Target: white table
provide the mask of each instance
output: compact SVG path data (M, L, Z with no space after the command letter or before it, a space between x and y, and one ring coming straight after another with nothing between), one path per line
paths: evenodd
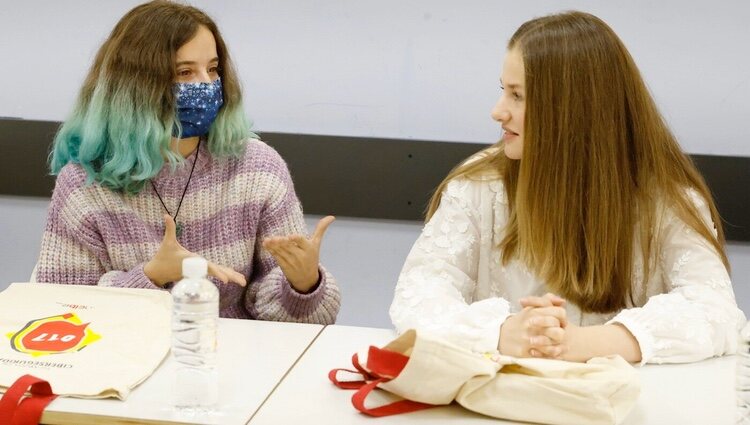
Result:
M373 419L356 411L350 401L352 392L336 388L328 381L327 374L332 368L350 368L352 353L370 345L382 346L394 338L396 334L391 330L328 325L252 419L250 425L304 424L311 425L350 424L374 424ZM648 365L640 369L642 389L638 402L625 421L624 425L723 425L734 424L734 355L686 365ZM516 423L489 418L467 411L456 404L407 414L375 419L377 425L400 424L491 424L498 425Z
M127 400L121 401L113 399L93 400L58 398L49 405L42 416L42 423L49 424L81 425L96 424L131 424L135 423L160 424L192 423L229 425L246 423L324 327L320 325L269 322L244 320L220 319L218 333L218 359L221 405L215 414L190 415L175 411L171 406L175 364L170 355L150 378L132 391Z
M689 364L647 365L640 369L641 381L641 392L638 402L623 425L657 424L672 425L731 425L735 423L736 404L734 387L736 356L726 356Z

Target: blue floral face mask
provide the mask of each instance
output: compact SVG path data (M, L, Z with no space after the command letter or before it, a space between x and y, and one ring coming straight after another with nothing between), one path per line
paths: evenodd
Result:
M200 136L207 134L211 125L214 121L223 102L222 88L221 79L208 83L203 82L195 83L175 83L173 89L176 99L177 111L177 115L182 127L182 131L181 138L186 138ZM176 136L177 132L175 127L174 135Z

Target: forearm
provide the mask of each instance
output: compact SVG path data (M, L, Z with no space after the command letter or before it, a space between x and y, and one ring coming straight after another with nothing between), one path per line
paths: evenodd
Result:
M568 331L567 351L562 357L569 361L584 362L594 357L600 357L612 355L619 355L629 362L636 363L641 361L641 353L639 345L636 339L624 326L617 324L582 327L571 327Z

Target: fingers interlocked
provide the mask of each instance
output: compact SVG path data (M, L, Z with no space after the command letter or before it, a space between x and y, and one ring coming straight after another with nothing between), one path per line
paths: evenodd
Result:
M565 342L567 319L564 307L565 303L564 299L552 293L548 293L541 297L535 296L526 297L520 300L521 307L529 313L527 328L529 336L529 355L536 357L559 358L567 349Z

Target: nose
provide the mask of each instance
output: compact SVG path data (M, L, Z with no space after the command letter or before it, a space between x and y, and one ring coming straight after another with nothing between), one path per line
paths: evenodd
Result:
M214 81L214 80L208 71L202 71L196 74L196 82L209 83Z
M510 113L508 109L505 105L504 98L505 97L501 96L496 103L493 108L491 112L491 116L493 120L503 123L505 123L509 121L511 117Z

